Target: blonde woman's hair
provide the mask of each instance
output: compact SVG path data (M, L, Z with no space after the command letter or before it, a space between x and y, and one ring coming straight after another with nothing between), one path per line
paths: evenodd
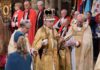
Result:
M26 44L26 40L24 36L20 36L17 42L17 49L18 51L23 53L26 52L27 52Z

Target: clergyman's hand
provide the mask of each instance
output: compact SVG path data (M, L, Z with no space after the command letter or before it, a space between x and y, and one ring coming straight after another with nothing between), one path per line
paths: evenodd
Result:
M32 48L30 52L32 54L30 55L37 56L38 52L38 51L33 48Z

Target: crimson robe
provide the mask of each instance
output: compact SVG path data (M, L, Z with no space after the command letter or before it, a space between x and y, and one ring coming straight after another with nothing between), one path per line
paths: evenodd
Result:
M62 24L62 25L59 30L58 32L60 33L65 25L66 24ZM64 19L67 19L69 22L70 24L71 20L69 16L68 16ZM69 30L70 26L70 25L68 25L67 27Z
M70 22L71 22L71 18L68 16L65 18Z
M20 27L20 22L23 16L23 11L21 10L17 10L19 11L15 11L13 17L12 18L12 22L13 20L15 15L19 15L17 17L18 27Z
M15 30L19 28L20 26L20 22L23 16L23 11L22 10L18 10L16 11L15 11L11 21L11 31L13 34L14 30ZM13 26L14 24L15 26ZM16 19L15 20L15 18L16 18ZM17 24L18 25L16 25L16 24Z
M32 9L29 9L28 14L28 20L30 20L31 24L31 26L29 30L28 37L30 45L32 45L32 44L34 40L35 32L35 28L37 15L36 11ZM24 16L24 15L23 14L23 16Z

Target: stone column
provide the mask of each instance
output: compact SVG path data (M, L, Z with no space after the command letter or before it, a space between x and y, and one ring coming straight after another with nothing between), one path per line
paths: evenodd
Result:
M61 2L63 1L59 0L58 1L58 14L60 17L61 6Z
M50 7L53 8L54 8L55 0L50 0Z

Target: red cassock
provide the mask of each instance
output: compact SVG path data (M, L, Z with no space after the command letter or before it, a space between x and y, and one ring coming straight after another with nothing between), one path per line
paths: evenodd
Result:
M60 28L58 32L60 33L65 25L64 23ZM71 20L69 16L68 16L64 19L67 19L69 22L70 24ZM69 30L70 26L70 25L68 25L67 27Z
M0 68L4 67L6 63L6 57L8 57L4 54L5 55L0 55Z
M70 22L71 22L71 18L68 16L65 18Z
M19 14L18 17L18 27L20 27L20 22L23 16L23 11L19 10L21 11L17 14Z
M20 27L20 22L23 16L23 11L21 10L17 10L19 11L15 11L14 16L13 14L12 22L16 22L14 23L18 22L18 27ZM16 21L15 19L16 17Z
M27 19L31 22L31 27L30 26L29 33L28 33L28 38L31 45L31 46L34 40L34 36L35 36L35 25L36 25L36 17L37 17L37 14L35 10L31 9L28 10L28 16ZM24 13L25 14L25 13ZM24 16L25 16L25 15Z

